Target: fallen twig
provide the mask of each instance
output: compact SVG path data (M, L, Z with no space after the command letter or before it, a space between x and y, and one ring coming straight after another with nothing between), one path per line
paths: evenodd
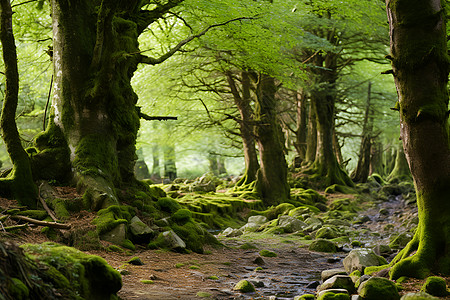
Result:
M40 190L43 184L43 182L39 187L38 197L44 209L52 219L56 222L57 220L56 216L54 214L48 206L45 201L40 195Z
M46 226L59 229L64 229L69 230L71 227L71 225L53 222L42 221L19 215L14 215L10 217L12 218L12 219L25 221L36 225L42 226Z

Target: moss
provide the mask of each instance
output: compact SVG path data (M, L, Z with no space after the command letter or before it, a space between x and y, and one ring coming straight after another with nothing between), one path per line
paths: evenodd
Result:
M180 268L184 266L186 264L182 263L176 263L175 266L175 268Z
M69 280L59 271L54 267L53 266L49 266L49 267L45 272L48 277L51 278L53 282L58 289L70 289L71 284Z
M321 239L317 239L312 242L309 247L309 250L312 251L320 252L333 253L337 252L337 248L335 244L335 243L332 242L327 240Z
M436 276L431 276L426 279L426 281L420 290L437 297L444 297L450 294L447 290L446 282L444 278Z
M332 228L328 226L325 226L321 228L316 232L316 238L319 239L333 239L338 237L338 233Z
M200 269L200 267L196 265L193 265L189 267L189 269L196 270Z
M98 218L94 219L93 223L97 228L97 232L101 235L110 231L120 224L127 224L131 219L131 214L132 208L128 206L123 206L113 205L101 210L97 212Z
M24 300L28 299L29 295L29 290L27 287L20 279L16 278L11 278L10 282L8 286L8 291L13 298L19 300Z
M381 261L379 262L383 265L375 266L369 266L364 269L364 274L367 275L371 275L380 271L383 270L387 269L390 266L388 266L386 261Z
M350 300L350 296L348 294L344 293L336 293L329 291L331 292L326 292L320 295L317 299L318 300Z
M275 252L264 249L260 251L259 254L264 257L277 257L277 254Z
M241 280L234 286L233 290L239 291L243 293L246 293L255 292L255 288L253 285L253 284L246 280Z
M144 279L140 280L141 283L146 284L152 284L155 282L152 280L147 280Z
M220 278L218 276L212 275L214 276L210 276L206 279L214 280L218 280Z
M261 271L264 269L261 267L257 267L257 269L256 267L254 271Z
M173 213L180 209L181 209L181 207L179 203L175 200L171 198L165 197L158 199L157 204L159 208L163 211L170 213Z
M106 250L106 251L111 252L123 253L125 251L120 247L115 245L111 245L107 247Z
M381 299L388 300L399 300L400 298L397 288L395 283L385 278L379 277L372 277L366 281L361 284L358 290L359 295L366 300L377 300Z
M242 244L240 247L239 245L239 249L248 250L253 249L257 249L257 247L253 244L249 243L246 243Z
M205 292L201 292L201 291L197 293L196 296L202 298L208 298L212 296L212 294Z
M28 244L21 246L24 248L26 255L32 259L36 259L43 263L55 268L59 272L71 283L69 288L77 291L81 297L88 299L107 299L111 296L116 294L120 289L122 285L121 277L119 273L106 263L104 259L97 256L86 254L73 248L52 243L44 243L35 245ZM59 277L58 281L61 283L63 280Z
M136 249L135 245L128 239L125 239L121 245L123 247L130 250L135 251Z
M177 223L181 225L182 225L192 220L192 213L187 209L180 209L173 213L171 218Z
M182 226L174 223L171 227L178 236L182 238L185 242L187 248L195 252L199 253L203 253L203 245L209 242L207 237L208 233L198 225L192 222L187 222Z
M298 297L295 297L294 300L313 300L315 299L315 295L311 294L305 294Z
M16 213L19 215L26 216L35 219L40 220L44 220L48 215L46 211L44 210L26 210Z

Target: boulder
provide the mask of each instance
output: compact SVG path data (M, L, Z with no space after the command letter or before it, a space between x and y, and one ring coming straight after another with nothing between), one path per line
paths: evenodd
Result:
M450 294L447 290L446 282L444 278L436 276L431 276L426 279L426 281L422 287L421 291L425 292L433 296L440 297L444 297Z
M336 275L347 275L347 273L345 269L341 268L337 268L335 269L331 269L322 271L321 274L321 278L324 283L327 279L328 279Z
M351 273L356 270L357 270L363 273L365 268L371 266L378 266L382 265L387 264L386 260L382 257L377 255L370 249L360 248L362 249L355 249L351 251L343 261L344 267L347 273Z
M315 236L316 238L329 239L337 238L339 236L337 232L333 229L331 227L325 226L324 226L317 231Z
M344 289L328 289L330 290L325 290L318 293L317 296L317 300L350 300L350 296L346 290Z
M267 222L267 217L259 215L260 216L252 216L248 218L248 222L243 227L239 228L244 231L246 230L249 231L254 231L260 228L263 224Z
M131 220L130 222L129 229L134 241L138 243L148 243L155 234L153 230L139 219L136 215Z
M235 237L239 236L243 234L243 231L240 229L234 229L230 227L228 227L221 233L219 235L227 237Z
M246 280L242 280L238 282L233 289L234 290L244 293L255 292L255 288L253 285L253 284Z
M358 289L358 294L365 300L381 300L379 299L388 300L399 300L400 298L397 288L394 282L388 279L380 277L373 277L368 280L363 282Z
M318 287L317 291L320 292L325 290L334 289L342 289L346 290L350 294L352 294L356 292L355 286L350 276L346 275L336 275L326 280L323 284Z
M162 232L158 238L162 240L162 246L171 249L178 251L183 250L187 247L185 243L173 230L169 230L169 231Z
M117 245L122 245L126 239L126 224L119 224L111 230L110 231L105 233L100 236L101 240L107 241Z
M322 239L319 239L315 240L310 244L309 249L311 251L322 252L333 253L337 252L337 249L336 244L330 241Z
M284 230L285 233L290 233L298 231L308 226L307 224L301 221L294 217L286 215L283 215L279 217L278 222L278 227Z

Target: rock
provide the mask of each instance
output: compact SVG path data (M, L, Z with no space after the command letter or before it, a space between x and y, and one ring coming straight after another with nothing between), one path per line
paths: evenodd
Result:
M381 300L379 299L388 300L399 300L400 298L397 288L394 282L388 279L384 278L377 277L373 277L368 280L364 282L359 286L358 290L358 294L365 300Z
M331 269L322 271L321 274L321 278L324 283L327 279L328 279L336 275L347 275L347 273L345 269L341 268L337 268L335 269Z
M242 280L238 282L233 289L239 291L243 293L255 292L255 287L249 281L245 280Z
M128 263L134 265L139 266L144 265L144 264L140 258L138 257L134 257L128 261Z
M350 297L348 293L345 289L328 289L330 290L325 290L318 293L317 296L317 300L350 300Z
M114 228L110 231L105 233L100 236L101 240L107 241L117 245L122 245L126 239L126 225L124 224L119 224Z
M362 248L363 249L355 249L351 251L343 261L344 267L347 273L351 273L356 270L357 270L363 273L365 268L371 266L378 266L382 265L387 264L386 260L382 257L377 255L371 250Z
M294 300L313 300L315 299L315 295L311 294L305 294L303 295L294 297Z
M234 229L230 227L228 227L221 233L219 235L227 237L235 237L239 236L243 234L243 231L240 229Z
M277 254L275 252L264 249L260 251L259 254L264 257L277 257Z
M426 281L422 287L421 291L425 292L433 296L440 297L444 297L450 294L447 290L446 283L445 279L441 277L435 276L431 276L426 279Z
M387 256L391 254L392 253L392 249L387 245L377 245L372 249L376 255L383 256Z
M402 233L391 237L391 241L389 245L390 248L395 249L401 249L405 247L412 238L413 237L409 234L405 233Z
M320 284L320 282L318 281L315 281L308 283L306 286L307 289L316 289Z
M361 276L356 280L355 285L356 288L360 288L358 287L364 282L370 279L371 278L373 277L369 275L363 275Z
M138 243L148 243L155 234L153 230L139 219L136 215L131 220L129 225L129 229L134 241Z
M318 240L319 238L326 239L331 239L336 238L338 237L338 233L333 229L331 227L325 226L321 228L316 232L316 236L315 236Z
M307 227L307 224L301 221L294 217L286 215L283 215L279 217L278 222L278 227L283 229L285 233L290 233L295 232L301 230L306 227Z
M268 221L266 217L264 216L252 216L248 218L248 222L243 227L239 228L244 231L246 230L249 231L254 231L258 229L265 223Z
M316 226L322 226L323 223L322 220L319 219L315 217L310 217L306 219L305 222L307 225Z
M317 239L312 242L309 247L309 250L312 251L320 252L333 253L337 252L337 249L336 244L330 241L322 239Z
M264 259L260 256L256 257L253 261L253 263L260 266L265 264L265 263Z
M414 293L411 292L406 294L401 297L401 300L431 300L435 299L437 300L440 299L429 294L424 292Z
M351 300L364 300L358 295L352 295Z
M182 250L186 248L186 244L185 243L173 230L169 230L169 231L162 232L159 237L162 237L163 241L162 243L163 247L165 247L178 251Z
M364 216L359 216L355 221L354 223L357 224L363 224L367 222L371 221L370 217L366 215L362 215Z
M343 226L347 227L351 226L350 222L346 220L342 219L329 219L324 223L327 224L337 226Z
M326 280L323 284L319 286L317 290L318 292L331 289L345 289L350 294L354 294L352 293L356 292L355 286L350 276L346 275L336 275Z

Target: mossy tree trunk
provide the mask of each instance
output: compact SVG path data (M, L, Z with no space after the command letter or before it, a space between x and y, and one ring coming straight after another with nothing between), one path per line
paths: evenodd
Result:
M276 96L277 88L274 77L264 74L260 74L257 86L257 98L255 110L255 120L259 123L256 127L256 138L258 145L261 165L257 175L256 189L261 196L264 202L268 205L275 205L281 203L290 198L290 188L287 182L287 165L284 152L283 134L277 118L277 101Z
M33 208L36 206L38 192L33 180L30 161L28 155L22 146L15 119L18 101L19 85L19 77L17 63L17 56L12 25L12 12L9 0L0 0L1 18L0 39L2 46L2 51L5 68L6 85L5 94L0 120L2 137L4 141L13 165L13 169L6 179L0 180L0 195L8 197L13 197L18 200L20 204Z
M369 82L368 91L368 96L366 104L361 140L360 149L358 157L358 162L355 170L351 175L351 177L354 182L363 183L367 181L369 175L370 169L370 163L371 157L373 128L372 124L371 111L371 82Z
M252 97L251 96L251 91L252 85L249 72L247 71L242 71L240 80L241 82L241 89L238 88L237 80L231 71L226 73L228 85L233 96L234 102L238 109L241 117L238 123L243 146L245 165L245 172L243 178L236 183L236 186L245 186L255 181L258 169L260 168L255 144L254 129L253 110L251 106Z
M311 100L316 114L317 126L317 148L316 157L311 170L315 177L320 179L321 183L326 186L334 184L353 186L353 183L346 172L342 170L337 160L333 147L334 126L335 114L336 85L337 75L337 54L331 52L323 55L316 55L314 60L316 68L312 69L317 81L316 87L311 92Z
M393 279L403 276L423 278L432 272L450 276L450 200L450 156L448 114L448 93L447 88L449 68L449 60L447 47L446 10L442 7L443 1L434 0L411 1L407 0L386 0L387 12L390 27L392 68L399 98L401 137L407 160L413 176L416 189L419 218L418 227L412 240L393 260L390 275Z
M175 151L175 146L171 144L163 146L164 158L164 178L168 179L172 181L177 178L176 158Z
M395 163L393 169L389 175L388 177L388 181L396 180L399 181L407 180L411 180L411 174L404 150L402 145L397 145L397 149L395 159Z
M317 122L315 108L313 105L310 105L309 110L308 118L307 135L307 139L305 159L305 164L306 166L310 165L315 161L317 150Z
M53 37L54 93L52 108L53 117L47 132L37 139L37 147L39 151L36 161L50 148L61 150L70 157L61 167L77 184L78 188L85 193L87 202L92 209L98 209L118 202L115 188L133 185L136 181L133 171L136 158L135 145L139 124L139 114L136 106L137 96L131 87L130 80L139 63L159 63L168 58L153 59L143 56L138 47L138 37L148 25L155 21L183 0L177 0L157 5L150 10L142 10L146 5L144 1L82 0L78 1L60 0L52 0Z
M383 147L382 143L377 139L379 138L374 138L374 141L372 142L371 153L369 172L369 175L376 173L382 176L385 175L384 159L383 152Z
M308 104L306 94L303 89L295 92L296 102L296 122L295 139L294 146L296 150L298 156L302 162L306 159L307 144L307 137L308 129L307 131L308 119Z

